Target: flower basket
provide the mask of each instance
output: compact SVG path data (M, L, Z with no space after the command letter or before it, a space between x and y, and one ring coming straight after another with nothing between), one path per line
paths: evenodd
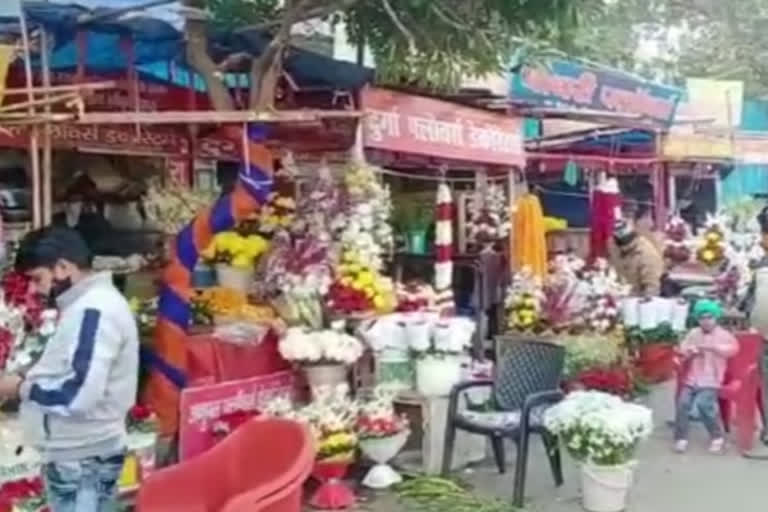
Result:
M654 343L639 347L635 363L638 373L643 380L650 384L657 384L672 379L676 371L675 353L674 346L666 343Z
M228 288L247 294L254 279L255 271L253 268L239 268L224 264L217 264L215 268L218 282L221 287Z
M581 465L582 502L584 509L590 512L621 512L627 508L628 494L633 485L636 463L632 461L625 464L609 466L603 466L586 463Z
M385 489L402 482L402 477L388 464L402 449L405 446L411 431L405 430L390 437L361 439L360 443L360 447L364 455L376 463L368 472L362 482L367 487L374 489Z
M454 385L458 384L461 380L461 357L453 355L438 356L434 355L427 355L416 362L416 387L418 392L424 396L445 396L449 395Z
M343 460L316 460L312 473L313 478L319 482L320 486L310 500L310 505L316 509L327 510L340 510L348 508L354 505L356 501L356 497L354 493L343 481L352 462L352 458L348 458Z

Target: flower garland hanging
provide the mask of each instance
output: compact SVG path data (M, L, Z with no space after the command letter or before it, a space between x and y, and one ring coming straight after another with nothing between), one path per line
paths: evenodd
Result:
M482 250L492 250L494 245L508 236L510 231L509 210L509 203L503 188L495 184L490 184L483 195L476 193L469 203L468 208L467 234L468 242L476 248Z
M436 252L435 275L435 289L437 294L436 305L441 314L448 315L452 313L454 308L453 295L453 264L452 260L453 244L453 205L451 191L448 185L443 182L438 185L437 194L435 247Z
M665 231L666 239L665 244L664 257L676 264L681 264L689 261L691 257L691 251L689 247L691 235L690 229L687 223L679 216L676 216L671 218L667 224Z

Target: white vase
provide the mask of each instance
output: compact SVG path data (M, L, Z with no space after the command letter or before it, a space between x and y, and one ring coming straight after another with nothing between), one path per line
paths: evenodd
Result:
M347 367L342 364L319 364L315 365L306 365L302 366L308 385L313 396L316 396L318 390L324 389L335 388L341 385L348 385L347 378Z
M400 452L407 442L410 432L406 430L395 435L389 437L374 439L364 439L360 441L360 447L363 453L370 459L376 463L368 472L362 482L367 487L374 489L385 489L391 486L402 482L402 478L388 463Z
M461 381L462 372L461 367L461 359L457 356L427 356L418 360L416 364L416 383L417 391L424 396L445 396L449 395L452 388Z
M228 288L247 294L253 281L255 272L254 268L238 268L225 264L217 264L215 268L218 282L221 287Z
M622 465L602 466L584 463L581 466L582 504L585 510L592 512L621 512L626 510L629 492L633 485L636 463L633 461Z

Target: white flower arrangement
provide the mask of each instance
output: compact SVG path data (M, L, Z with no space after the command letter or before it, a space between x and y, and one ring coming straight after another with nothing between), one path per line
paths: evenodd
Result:
M33 332L25 334L22 319L20 330L18 324L16 326L15 344L11 350L9 359L6 362L5 371L9 373L17 373L26 369L31 365L39 358L51 336L55 333L58 316L57 310L53 309L43 310L40 317L41 322L38 328Z
M292 327L288 329L279 343L279 352L285 360L310 364L335 363L349 365L354 364L363 354L363 345L354 337L333 329L319 330L312 330L302 327Z
M653 431L652 411L646 407L624 401L613 395L595 391L577 391L570 394L561 402L547 410L544 417L544 425L550 432L559 437L570 454L578 461L591 464L607 466L620 465L630 462L640 441L648 438Z
M605 333L619 325L621 314L620 305L624 299L630 295L630 287L621 281L615 270L603 259L597 259L591 270L585 273L583 277L586 284L586 300L585 319L587 328L596 332Z
M420 313L402 313L401 318L401 327L410 350L418 355L457 355L463 353L470 345L476 327L474 321L468 318L461 317L441 318L438 314Z
M310 404L296 409L292 401L282 398L274 400L267 405L264 410L265 415L275 417L290 419L308 425L316 440L320 440L327 434L336 432L353 431L355 427L360 408L359 403L350 397L348 387L344 385L335 386L317 387L314 398Z
M468 207L467 236L469 243L479 245L495 242L508 236L510 230L509 211L509 202L503 187L495 184L490 184L481 198L479 192L470 201Z

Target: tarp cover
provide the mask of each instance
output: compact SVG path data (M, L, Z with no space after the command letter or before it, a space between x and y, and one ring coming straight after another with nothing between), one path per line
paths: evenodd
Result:
M75 68L77 64L77 48L76 37L78 30L85 32L87 48L85 61L86 69L94 73L114 72L128 69L124 40L134 41L133 60L141 72L165 81L172 80L169 63L175 65L174 81L184 80L188 67L185 63L183 34L176 28L174 20L167 16L158 18L139 13L118 17L97 17L117 7L134 5L138 0L122 0L118 4L111 0L89 1L89 7L72 3L63 4L44 1L28 1L23 4L28 24L32 27L43 26L53 35L55 45L50 61L52 70L63 70ZM359 88L372 79L373 70L345 62L337 61L330 57L293 47L285 60L285 69L301 87L323 86L347 89ZM270 40L267 34L256 31L242 31L237 33L210 34L211 47L225 53L244 52L259 56ZM0 20L0 33L18 33L18 22L11 17ZM229 82L247 83L244 76L231 76ZM202 81L196 80L195 87L200 90L204 88ZM93 6L99 3L109 3L110 8Z

